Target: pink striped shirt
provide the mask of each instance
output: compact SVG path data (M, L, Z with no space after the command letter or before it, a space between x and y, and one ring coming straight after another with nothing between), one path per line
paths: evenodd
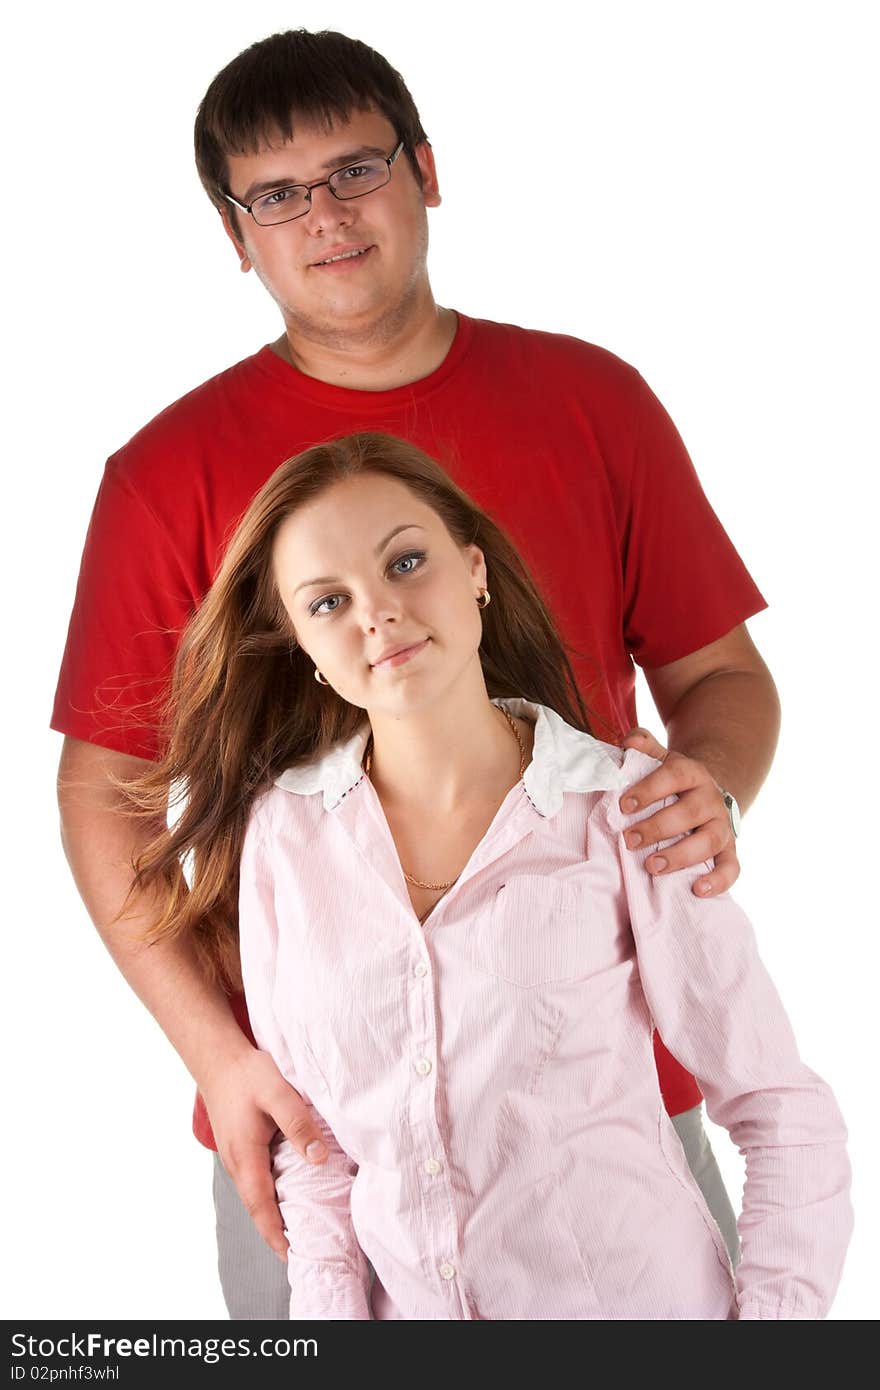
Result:
M836 1291L852 1224L845 1125L829 1087L800 1060L787 1015L759 957L750 923L728 894L702 901L690 889L707 865L654 877L621 834L650 811L626 817L618 808L620 794L658 764L576 732L545 707L507 699L497 702L535 722L534 759L506 798L456 883L420 925L412 906L382 806L360 766L368 728L322 759L285 771L254 807L242 856L240 899L241 952L248 1008L257 1041L313 1108L331 1154L324 1166L309 1166L285 1139L273 1151L277 1189L290 1244L291 1317L326 1319L507 1320L822 1319ZM651 1042L655 1022L670 1050L699 1080L711 1118L728 1129L748 1162L736 1276L661 1099Z

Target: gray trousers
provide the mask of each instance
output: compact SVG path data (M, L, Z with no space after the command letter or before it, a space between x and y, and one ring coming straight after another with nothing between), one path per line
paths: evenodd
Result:
M286 1267L262 1240L241 1202L233 1184L215 1152L213 1188L216 1218L220 1281L230 1318L234 1320L288 1320L290 1295ZM738 1262L739 1248L735 1215L727 1194L702 1121L702 1105L673 1117L673 1124L682 1144L687 1161L727 1246L734 1268Z

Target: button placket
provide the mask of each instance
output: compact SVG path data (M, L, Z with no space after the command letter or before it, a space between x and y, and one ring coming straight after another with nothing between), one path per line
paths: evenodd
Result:
M411 985L406 989L405 1007L412 1047L409 1115L410 1155L416 1172L421 1199L423 1246L425 1257L437 1271L442 1266L447 1272L439 1281L452 1310L452 1316L471 1317L468 1306L458 1282L457 1267L452 1255L458 1248L459 1232L444 1140L437 1119L436 1088L439 1083L439 1056L436 1011L436 982L431 944L434 928L443 928L435 914L448 905L448 895L436 907L423 928L412 911L405 908L408 931L415 950L406 967Z

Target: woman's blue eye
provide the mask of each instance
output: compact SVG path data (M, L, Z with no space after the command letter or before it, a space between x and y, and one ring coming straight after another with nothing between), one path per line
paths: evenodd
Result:
M412 573L421 563L425 558L424 552L411 552L400 557L392 563L390 568L397 573L403 575ZM407 568L400 568L405 565Z
M342 595L330 595L310 605L309 611L313 615L319 614L323 610L328 613L334 611L341 601ZM324 605L331 605L328 608Z
M426 558L426 552L406 552L389 565L390 572L398 576L403 577L410 575L418 569ZM337 610L346 596L341 594L331 594L315 601L309 605L309 613L313 616L327 615Z

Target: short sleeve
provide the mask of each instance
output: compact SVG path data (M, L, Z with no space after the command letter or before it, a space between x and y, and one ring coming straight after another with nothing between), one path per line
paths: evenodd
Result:
M177 644L197 601L171 540L159 520L116 469L111 458L105 469L87 532L50 726L62 733L121 752L153 760L157 755L156 724L171 676Z
M644 381L638 378L631 483L623 534L624 641L635 662L641 667L657 667L679 659L721 638L767 605L705 495L690 457L670 416Z

